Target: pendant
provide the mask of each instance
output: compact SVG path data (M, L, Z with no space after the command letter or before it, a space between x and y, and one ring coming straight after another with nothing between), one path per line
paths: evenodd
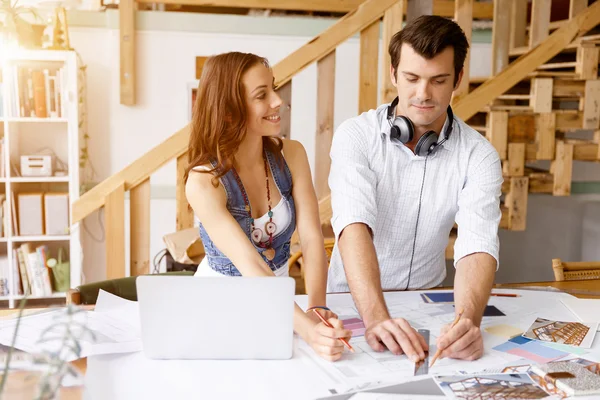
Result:
M266 260L272 261L275 256L275 251L273 248L269 248L262 252L262 254L268 259Z
M256 228L252 231L251 235L252 239L255 243L259 243L261 241L262 237L262 232L260 229Z
M270 221L265 224L265 229L267 233L267 234L271 235L274 234L277 228L276 224L274 222Z

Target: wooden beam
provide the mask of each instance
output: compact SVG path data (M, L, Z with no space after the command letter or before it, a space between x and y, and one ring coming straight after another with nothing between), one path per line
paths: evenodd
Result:
M532 78L530 90L530 107L537 113L548 113L552 111L553 78L539 77L537 78Z
M126 276L125 259L125 241L124 210L125 206L124 201L125 184L122 180L106 197L105 204L105 216L106 238L105 242L106 262L106 279L114 279L121 278Z
M390 74L391 60L388 50L389 44L393 35L402 29L403 18L404 0L399 0L391 7L385 11L383 19L382 37L383 41L382 58L380 66L381 82L382 82L379 103L389 103L397 96L397 91L391 80Z
M147 3L200 6L215 7L248 8L253 8L279 10L318 11L345 13L353 11L362 4L366 0L135 0L139 3ZM454 0L433 0L433 14L448 17L453 17L454 13ZM493 13L493 4L484 2L474 2L473 19L492 19ZM404 11L406 14L407 8L405 3Z
M557 79L553 81L553 86L552 97L569 97L580 98L584 97L585 93L585 81L565 80Z
M508 112L502 111L493 111L488 114L488 128L486 136L498 152L501 160L507 160L508 138Z
M583 112L567 113L562 113L554 111L556 115L556 130L561 132L566 131L571 131L575 130L582 129L583 125Z
M527 21L527 14L528 2L521 0L512 0L511 3L510 30L510 50L527 45L526 35Z
M588 43L578 46L577 50L575 71L579 79L598 79L598 65L600 48L593 44L586 44Z
M312 11L332 12L343 13L349 12L360 6L364 0L136 0L141 3L171 4L176 5L186 5L200 7L222 7L233 8L283 10Z
M536 119L534 114L516 114L508 116L508 142L527 143L534 140L534 133L536 129L535 123Z
M538 46L516 61L512 63L499 74L493 78L488 80L458 102L454 108L456 114L463 120L467 120L475 114L485 105L489 103L519 82L541 65L563 50L575 37L588 31L600 22L600 0L591 5L562 27L557 30Z
M193 227L194 223L194 216L193 212L190 208L185 193L185 186L184 177L185 171L188 165L187 154L183 154L177 157L176 194L176 230L178 231Z
M533 0L532 7L530 31L529 43L529 47L533 48L546 39L549 33L550 15L552 0Z
M525 164L525 155L526 147L525 143L509 143L508 148L508 175L512 177L524 176Z
M377 20L361 31L360 38L360 62L359 85L359 113L365 112L371 109L377 108L377 94L378 76L377 76L379 52L380 24Z
M574 150L574 145L565 143L564 141L558 141L556 147L556 159L552 162L551 171L554 176L554 183L553 196L566 196L570 195L571 189L572 173L572 169Z
M597 147L596 152L596 161L600 161L600 130L598 130L594 132L593 140Z
M514 177L510 179L510 190L506 200L509 210L509 229L515 231L524 231L526 228L528 195L529 177Z
M433 0L433 14L436 15L448 17L453 17L455 12L455 0ZM484 19L489 20L493 18L493 2L483 2L475 1L473 4L473 19Z
M472 30L473 0L455 0L455 21L463 30L468 41L471 45ZM467 94L469 90L470 74L470 60L471 50L469 49L465 59L463 70L463 76L458 88L454 92L452 101L454 105L462 97Z
M494 14L492 32L492 75L496 75L508 65L509 61L510 33L510 24L511 0L494 0Z
M136 104L136 65L135 16L136 5L135 0L121 0L119 4L120 43L120 104L132 106Z
M419 17L423 15L433 15L433 0L408 0L407 4L407 8L406 17L407 21L410 21Z
M585 83L585 94L583 99L583 129L595 130L600 128L600 80L596 79L597 80L587 80Z
M138 276L150 273L150 189L150 179L147 179L138 185L130 190L130 276Z
M347 14L336 23L282 60L278 64L273 67L273 71L277 87L291 80L292 76L298 73L312 63L324 57L332 51L341 43L349 38L356 33L361 31L380 19L387 9L396 4L397 0L367 0L360 5L356 10Z
M570 0L569 11L569 18L573 18L577 15L588 6L588 0Z
M336 52L334 51L318 62L317 67L318 71L317 80L317 128L315 146L315 188L318 200L324 197L331 192L328 183L331 162L329 154L332 142L334 131L334 105L336 57Z
M291 139L291 111L292 89L292 82L290 81L283 85L278 88L277 92L281 99L282 99L282 103L280 107L280 130L281 128L280 135L282 138Z
M536 160L551 160L554 158L556 125L556 114L551 112L539 114L535 120L536 124L535 134L536 140Z
M155 171L171 160L187 152L189 139L189 125L174 134L158 145L153 148L124 169L101 182L83 195L73 203L71 220L73 224L80 221L92 212L105 205L106 197L124 183L126 191L138 185L148 178Z

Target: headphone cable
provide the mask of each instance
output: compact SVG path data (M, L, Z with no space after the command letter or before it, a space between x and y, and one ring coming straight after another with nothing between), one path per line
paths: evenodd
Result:
M421 203L424 186L425 177L428 158L430 156L426 155L425 161L422 182L419 197L419 201L416 222L415 227L415 231L412 249L411 259L409 269L409 273L407 285L405 290L408 290L410 283L411 274L414 256L416 245L417 233L419 218L420 217Z

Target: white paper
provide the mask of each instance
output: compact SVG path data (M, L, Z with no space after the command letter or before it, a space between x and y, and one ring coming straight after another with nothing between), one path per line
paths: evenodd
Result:
M566 297L559 300L578 318L579 322L588 322L586 323L600 322L600 299L581 299L574 297Z
M572 320L574 314L560 301L571 296L560 293L510 290L509 293L519 293L521 297L491 297L489 303L502 311L507 316L485 317L482 322L482 335L484 342L484 355L476 361L468 361L449 359L438 359L433 367L429 371L429 375L438 374L473 373L487 369L492 370L504 365L532 364L532 361L504 352L496 351L491 348L506 342L506 338L486 333L484 327L502 324L514 326L524 332L537 317ZM372 351L363 337L353 337L349 343L357 350L355 354L346 351L341 361L333 363L323 360L305 343L301 341L300 347L312 364L319 368L321 378L329 389L334 389L339 393L361 390L385 384L406 382L414 379L414 364L404 356L396 356L388 351L380 353ZM406 318L415 329L428 329L430 333L430 355L436 352L436 341L443 326L452 322L454 318L454 308L445 304L425 304L417 292L386 292L384 294L389 312L392 318ZM346 294L328 295L327 305L335 312L344 318L359 317L358 313L350 295ZM586 353L600 349L600 344L595 344ZM301 307L305 304L305 297L299 297Z
M129 352L141 350L141 343L139 333L139 328L126 322L119 316L115 317L109 312L99 313L92 311L78 311L69 322L66 308L58 308L51 311L22 317L19 324L15 348L31 353L57 352L62 349L61 357L67 361L98 354L105 354ZM0 344L8 346L12 345L14 331L17 324L17 318L0 321ZM67 351L66 343L72 343L75 339L81 348L79 358L74 351ZM68 326L73 339L65 342L66 326ZM47 340L41 341L43 335ZM86 326L87 330L81 327Z
M374 393L362 392L354 395L349 399L354 400L438 400L445 399L445 396L424 395L402 394Z

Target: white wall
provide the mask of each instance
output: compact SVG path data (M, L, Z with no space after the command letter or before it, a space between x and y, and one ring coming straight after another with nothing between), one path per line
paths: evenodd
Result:
M137 106L122 106L119 101L119 38L117 30L101 28L70 28L71 45L80 53L87 68L88 129L90 136L90 157L99 181L117 172L168 137L187 123L189 106L188 94L189 84L195 81L195 58L233 50L257 53L267 57L273 65L312 37L251 35L164 31L137 31ZM501 233L503 266L508 265L499 277L512 281L539 276L534 271L519 275L518 266L522 264L532 265L529 271L539 270L551 258L536 233L538 228L546 237L553 234L547 225L537 225L556 210L570 211L549 197L544 197L537 209L537 200L531 200L528 222L528 231L524 233L505 232ZM312 166L314 159L314 140L316 112L316 66L312 65L297 75L293 81L291 137L304 143ZM335 126L356 114L358 105L359 40L353 38L338 47L336 55ZM175 165L171 162L151 177L152 188L162 188L162 192L151 201L151 258L163 248L162 235L175 231L175 203L174 199ZM104 244L95 240L102 237L102 212L93 214L84 221L84 271L87 282L105 278L105 263ZM489 76L490 44L473 43L471 65L471 76ZM581 231L577 235L563 238L568 249L564 258L581 256ZM571 231L580 231L582 212L564 221ZM597 213L598 208L586 208L588 215L587 231L597 230L600 223L589 222ZM561 234L555 233L559 242Z

